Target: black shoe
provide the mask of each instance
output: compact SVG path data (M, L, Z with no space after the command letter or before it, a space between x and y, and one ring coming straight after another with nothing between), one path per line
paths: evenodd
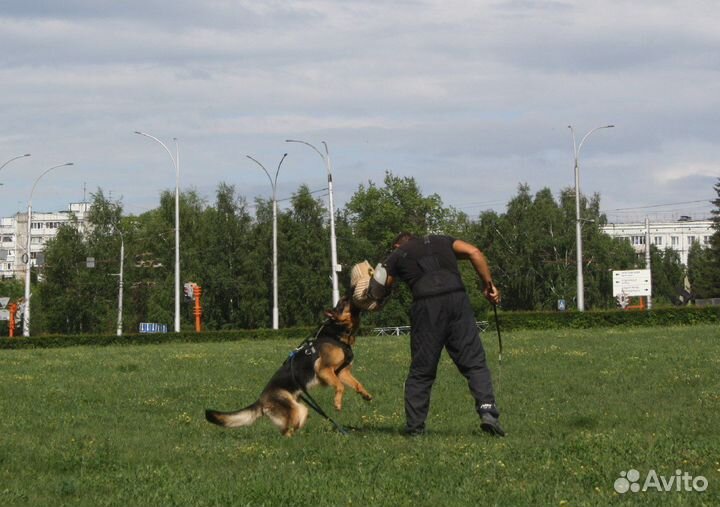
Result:
M505 436L505 432L499 424L498 418L489 413L483 413L481 416L481 429L485 432L490 434L494 436L503 437Z
M425 435L426 432L424 428L418 428L414 429L405 429L403 433L405 437L419 437Z

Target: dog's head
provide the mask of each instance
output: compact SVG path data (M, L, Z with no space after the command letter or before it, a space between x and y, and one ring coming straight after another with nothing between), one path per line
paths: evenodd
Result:
M350 339L352 344L359 329L360 325L360 309L353 304L351 298L347 296L342 296L335 307L325 311L325 316L333 322L339 329L341 336Z

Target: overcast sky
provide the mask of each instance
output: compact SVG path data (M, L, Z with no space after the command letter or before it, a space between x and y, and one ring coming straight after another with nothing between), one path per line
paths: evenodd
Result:
M160 138L174 151L173 137L179 140L181 189L194 189L211 203L219 182L233 184L248 200L271 195L268 179L245 155L252 155L272 171L287 151L278 181L278 197L288 196L304 182L313 190L327 186L324 162L309 147L283 142L290 137L330 148L338 206L369 180L381 184L386 171L415 178L425 194L433 193L474 217L487 208L501 211L523 182L534 192L548 186L555 193L574 185L572 124L578 141L598 125L616 125L589 135L580 153L581 191L600 194L602 207L611 217L707 215L720 171L720 3L715 0L552 1L534 0L461 1L241 0L8 0L0 5L0 163L24 152L33 156L11 162L0 173L0 216L10 216L26 207L33 181L48 167L70 161L76 164L53 171L41 179L32 198L34 210L59 210L99 188L122 200L127 213L140 213L157 206L160 191L174 188L175 177L171 159L159 144L132 133L139 129Z

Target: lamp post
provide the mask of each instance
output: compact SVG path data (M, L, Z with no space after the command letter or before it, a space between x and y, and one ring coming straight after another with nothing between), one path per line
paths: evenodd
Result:
M584 143L588 136L597 130L607 128L613 128L615 125L609 125L597 127L589 131L582 139L578 145L576 142L575 133L573 127L568 125L572 135L574 150L574 171L575 181L576 213L576 253L577 275L577 307L579 311L584 311L584 285L582 261L582 241L581 230L580 207L579 165L578 160L580 151Z
M124 236L119 227L115 227L116 232L119 234L121 241L120 253L119 272L118 305L117 332L117 336L122 336L123 324L123 299L124 277Z
M180 332L180 261L179 208L179 178L180 174L179 153L177 138L172 138L175 141L176 153L175 157L165 144L157 138L149 134L139 131L135 131L136 134L150 138L162 146L167 152L170 157L176 172L175 199L175 313L174 332Z
M27 153L29 154L26 154L14 157L8 160L1 165L0 166L0 170L1 170L7 165L13 161L22 158L31 156L31 154Z
M272 192L273 208L272 206L273 218L273 256L272 260L273 272L273 299L272 322L273 329L277 330L279 326L278 293L277 251L277 180L280 168L288 153L285 153L281 159L277 167L274 178L272 178L270 174L264 166L256 159L248 155L247 157L258 165L265 173L270 181Z
M24 295L25 302L23 316L23 336L30 337L30 310L31 294L30 290L31 272L31 234L32 212L32 197L38 182L46 174L53 170L61 167L74 165L71 161L67 163L54 166L47 169L37 177L31 189L30 196L28 201L27 216L26 263Z
M321 141L325 148L325 155L321 152L313 145L307 142L299 140L286 140L286 142L304 144L308 146L318 153L325 163L328 177L330 228L331 266L332 294L332 303L334 307L339 301L338 277L337 273L341 270L341 266L337 262L337 243L335 231L335 221L332 170L328 147L326 141Z
M7 165L13 161L18 159L31 156L31 154L25 154L23 155L17 156L10 159L5 162L1 165L0 166L0 170L1 170ZM4 184L0 183L0 186Z

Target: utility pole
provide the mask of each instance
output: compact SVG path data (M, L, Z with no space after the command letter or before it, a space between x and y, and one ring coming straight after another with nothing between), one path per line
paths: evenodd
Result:
M646 217L645 222L645 233L646 231L645 242L646 244L645 253L646 269L651 272L651 266L650 243L650 236L649 219L650 218ZM647 297L647 308L649 311L652 307L652 297L650 292ZM651 275L652 278L652 272Z

